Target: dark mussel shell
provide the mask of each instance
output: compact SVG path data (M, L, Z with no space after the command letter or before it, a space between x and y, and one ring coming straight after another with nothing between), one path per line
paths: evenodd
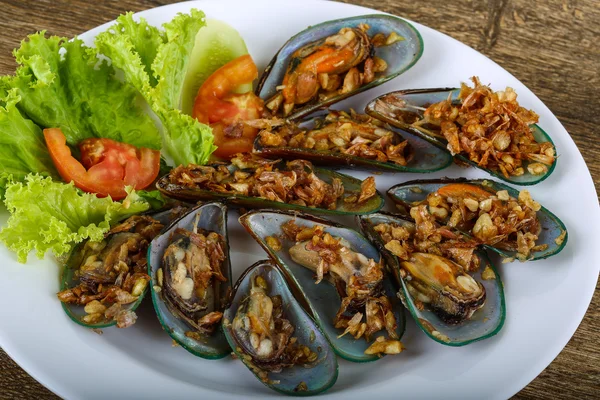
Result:
M276 94L278 86L282 84L291 55L297 50L310 43L328 37L337 33L344 27L356 28L361 24L366 24L370 26L369 35L373 36L378 33L388 35L393 31L405 39L390 45L375 48L374 55L386 61L388 68L368 84L364 85L353 91L338 95L322 102L310 102L294 109L292 113L287 118L291 120L301 118L321 108L325 108L344 99L389 81L412 67L421 57L423 50L423 41L420 34L411 24L395 16L381 14L360 16L328 21L310 27L289 39L277 53L269 64L261 77L255 93L264 100L268 100Z
M444 321L439 315L427 308L421 310L416 306L404 280L400 274L400 260L384 247L385 245L380 236L373 228L380 223L394 223L409 228L414 228L414 222L388 213L375 213L370 215L357 217L361 230L381 252L384 258L393 271L395 277L400 284L400 293L404 304L411 314L419 327L432 339L442 344L455 347L462 346L497 335L503 326L505 318L505 303L503 285L500 276L492 263L484 252L477 252L481 266L478 272L471 273L473 278L484 286L486 293L486 299L484 305L469 318L457 324L451 324ZM494 279L483 280L481 275L486 266L490 267L495 275Z
M82 242L74 247L62 271L60 281L60 291L79 285L80 281L76 278L75 274L82 262L81 251L86 242ZM91 324L83 322L81 318L86 315L83 306L61 302L62 308L70 319L76 323L87 328L94 329L102 329L116 325L116 321L103 321L99 323ZM165 226L164 230L172 221L180 216L182 208L179 207L172 209L156 213L151 213L147 214L160 222ZM136 301L127 305L123 306L123 310L135 311L142 301L147 291L147 287Z
M154 287L158 285L157 278L157 270L163 266L163 256L171 241L172 233L178 228L192 230L196 222L199 229L216 232L226 239L225 259L222 272L227 281L216 286L213 306L207 312L223 310L227 303L231 290L231 270L227 226L227 208L223 204L215 202L195 207L189 212L169 226L165 232L153 240L148 249L148 273L151 278L151 291L153 304L158 318L163 328L175 341L192 354L207 359L220 359L230 353L230 348L221 330L217 328L213 334L204 336L200 341L186 335L186 333L194 330L187 323L173 313L161 295Z
M308 214L273 210L255 210L247 213L240 217L240 222L253 237L282 269L291 285L299 289L295 294L297 299L311 315L325 334L338 356L353 362L363 362L376 361L382 357L375 355L367 355L363 352L372 344L362 339L356 340L350 334L339 337L343 331L334 327L333 321L340 305L341 300L335 287L327 281L315 285L314 272L293 261L288 251L295 243L282 235L281 225L291 220L295 220L297 224L305 226L321 225L325 227L325 231L336 237L340 237L346 240L353 246L353 250L379 262L380 255L377 249L365 238L359 233L340 224ZM395 317L398 326L396 331L398 338L402 337L405 327L405 319L402 307L397 297L391 280L388 275L383 281L385 293L392 304ZM266 241L268 236L277 237L282 245L280 250L273 249ZM380 331L373 336L382 336L385 331Z
M380 210L384 205L384 200L382 195L378 192L371 198L360 204L349 204L340 199L338 209L332 210L321 208L315 208L299 205L273 201L262 198L242 195L222 193L201 189L194 189L172 184L169 181L168 174L159 179L156 185L159 191L166 196L180 200L189 202L208 201L220 201L227 204L250 209L255 208L270 208L296 210L317 213L337 215L358 215L371 213ZM355 193L360 194L362 180L350 176L326 169L316 168L313 170L318 177L327 183L331 183L334 178L338 178L342 181L345 194ZM227 168L232 172L238 168L231 165Z
M474 180L469 180L464 178L454 179L443 178L445 179L423 180L419 180L411 181L396 185L390 188L387 193L390 198L397 206L397 211L402 215L410 218L410 208L413 204L425 200L428 194L436 191L443 186L454 183L467 183L479 186L493 194L502 190L507 190L510 196L518 199L519 191L502 183L491 180L480 179ZM549 246L546 250L534 252L529 260L535 260L544 259L559 253L566 245L568 238L567 230L563 222L555 215L543 206L536 214L542 227L537 244L540 245L547 244ZM482 245L487 248L506 258L516 258L516 252L503 249L489 245Z
M232 299L228 307L224 312L222 327L226 338L233 351L238 357L259 380L268 387L283 394L308 396L324 392L334 384L338 375L338 364L333 349L316 323L298 303L292 294L295 290L291 289L283 274L272 261L263 260L256 263L247 269L238 280L234 287ZM267 296L281 295L284 306L284 318L290 321L294 329L293 337L298 338L298 343L307 346L318 354L317 361L310 365L304 366L297 365L284 368L279 372L269 372L266 380L258 376L256 367L252 362L251 356L244 351L233 331L232 322L242 302L249 295L252 281L257 276L262 276L267 282L269 286Z
M299 159L309 160L314 164L340 168L345 167L358 167L369 170L378 170L396 172L423 173L433 172L444 169L452 164L452 156L447 152L418 137L411 135L403 135L392 127L390 130L395 133L403 139L408 141L411 148L412 158L405 167L391 162L383 162L353 155L312 149L285 147L265 147L260 142L260 135L255 139L253 151L263 157L270 158ZM324 117L318 116L303 120L299 126L304 129L312 129L317 121Z
M366 113L391 125L410 132L426 140L447 152L447 141L442 135L434 135L435 131L426 132L411 125L422 117L422 113L420 109L425 108L432 104L447 100L449 96L457 102L460 88L433 88L431 89L422 89L402 90L384 94L369 102L365 109ZM539 175L534 175L528 172L526 167L524 175L518 176L511 176L507 178L499 171L482 168L468 158L461 154L456 154L456 158L461 161L483 170L495 177L510 183L521 185L534 185L546 179L553 172L557 161L548 167L546 173ZM536 124L531 125L536 142L548 142L553 143L549 135ZM405 108L399 105L388 106L390 97L395 104L406 104Z

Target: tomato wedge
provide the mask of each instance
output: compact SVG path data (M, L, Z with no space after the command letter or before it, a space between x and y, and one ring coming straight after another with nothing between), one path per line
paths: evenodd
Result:
M242 85L251 84L258 76L258 70L250 55L243 55L224 65L213 73L201 86L195 100L192 116L202 123L208 124L213 128L214 142L218 148L213 154L218 157L229 158L239 152L246 152L252 149L254 139L258 133L257 129L244 126L242 121L263 118L264 108L264 101L251 92L240 94L234 91Z
M86 139L79 144L81 155L81 162L73 157L70 149L67 145L65 136L59 128L50 128L43 131L50 155L61 177L68 182L73 181L76 186L84 191L97 194L101 197L111 196L115 201L126 197L125 186L132 186L137 190L146 188L155 180L158 175L160 167L160 151L144 148L140 148L124 143L117 142L110 139L98 138Z

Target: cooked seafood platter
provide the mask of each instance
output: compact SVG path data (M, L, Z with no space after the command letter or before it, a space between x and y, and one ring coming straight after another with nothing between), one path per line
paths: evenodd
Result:
M40 258L49 250L64 264L56 295L68 318L86 329L118 331L135 325L144 298L163 340L204 370L217 363L230 363L256 384L286 395L317 395L335 386L340 363L376 363L388 367L401 364L409 357L415 334L452 348L499 338L508 310L502 274L508 268L529 268L532 262L558 255L568 243L567 226L537 200L556 166L559 152L536 112L519 104L514 89L495 90L480 77L464 76L473 83L447 82L449 88L411 89L406 70L419 74L424 44L419 32L405 20L387 15L368 15L325 21L282 40L265 70L260 72L239 33L225 23L209 20L195 8L159 29L125 14L88 49L82 42L32 35L15 54L20 65L17 75L0 79L0 114L13 112L5 121L36 145L18 160L32 160L27 170L0 177L0 192L11 215L0 238L24 263L33 249ZM93 108L86 102L45 116L47 94L66 93L73 103L90 96L83 84L83 80L98 82L99 98L109 98L114 115L79 120L81 111ZM65 79L70 87L57 88Z

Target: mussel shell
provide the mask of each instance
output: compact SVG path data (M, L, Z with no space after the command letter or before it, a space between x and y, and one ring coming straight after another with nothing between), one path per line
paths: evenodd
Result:
M476 253L480 260L480 270L470 275L483 285L486 291L486 300L482 308L478 309L470 318L456 325L446 323L437 315L429 309L420 310L416 307L403 279L400 275L400 262L398 258L387 250L378 233L374 231L373 227L381 223L395 223L408 228L414 227L414 222L386 213L375 213L370 215L357 217L361 230L381 252L388 265L393 269L394 275L400 284L400 292L405 306L410 312L418 326L432 339L442 344L455 347L462 346L481 340L489 338L497 334L503 326L505 319L505 303L503 285L500 276L494 266L485 253L480 251ZM495 279L485 280L481 279L481 274L488 264L495 274Z
M86 242L82 242L74 247L62 271L60 281L60 291L79 285L80 281L75 279L75 273L83 261L81 257L81 250ZM116 325L116 321L106 321L94 324L87 324L80 319L87 314L84 310L84 306L65 303L61 302L62 308L69 318L76 323L84 327L92 329L102 329ZM178 216L177 210L167 210L153 214L148 214L160 222L166 227L163 230ZM121 310L126 310L135 311L143 300L148 289L146 288L136 301L132 303L123 306Z
M151 278L151 296L157 316L163 328L175 341L192 354L207 359L217 359L225 357L231 351L221 329L216 329L212 335L204 337L204 342L197 341L185 335L185 333L194 330L184 322L173 315L165 303L160 293L155 292L154 286L158 284L156 278L156 273L163 263L163 255L170 243L171 234L177 227L192 231L196 218L196 214L201 214L196 227L220 234L226 241L225 261L222 270L223 276L228 280L219 284L219 295L216 300L224 307L228 299L232 285L231 281L232 277L230 261L227 227L227 208L223 204L215 202L195 207L189 212L169 226L166 231L151 242L148 251L148 273Z
M287 118L292 120L301 118L321 108L325 108L344 99L389 81L412 67L421 57L423 50L423 41L419 32L409 23L395 16L379 14L352 17L328 21L312 26L290 38L276 54L262 75L255 93L265 101L275 95L277 86L281 85L288 65L287 61L294 52L309 43L338 33L342 27L357 27L361 24L368 24L371 28L368 33L372 36L380 32L388 35L393 31L405 39L391 45L375 48L375 55L387 62L388 68L371 82L351 92L339 95L322 102L308 103L298 108Z
M386 192L391 200L395 202L399 213L410 218L410 208L412 203L424 200L428 194L436 191L441 187L453 183L467 183L479 186L489 191L494 194L498 191L507 190L510 196L518 199L519 191L502 183L487 179L468 180L464 178L453 179L445 178L444 179L424 180L419 180L409 181L392 187ZM542 251L533 252L532 257L528 260L535 260L544 259L559 253L566 245L568 238L568 233L566 233L561 243L557 244L555 240L564 232L567 232L565 225L560 219L546 208L542 206L537 215L542 228L537 243L538 245L547 244L548 248ZM516 252L502 249L491 245L482 245L486 248L506 258L512 258L516 257Z
M390 129L409 142L413 152L413 159L405 166L389 162L382 162L366 158L340 153L310 149L287 147L265 147L261 145L259 136L255 139L253 151L263 157L269 158L302 159L308 160L317 165L325 165L335 167L362 167L369 170L377 170L418 173L427 173L441 170L451 165L453 160L451 155L447 152L418 137L411 135L403 135L393 129ZM309 129L314 125L315 120L321 117L307 118L301 123L301 127Z
M270 208L306 211L312 213L318 213L336 215L358 215L371 213L379 210L385 205L383 197L379 192L370 199L359 205L347 204L340 200L337 209L333 210L322 208L315 208L299 205L268 200L263 198L241 195L221 193L202 189L193 189L169 183L168 175L159 179L155 186L166 196L189 202L206 201L220 201L227 204L247 208ZM327 183L331 183L334 178L339 178L342 182L346 193L353 192L360 193L361 184L361 180L348 175L326 169L315 168L314 173L321 179ZM230 166L230 171L235 171L236 167Z
M404 101L408 104L420 107L427 107L431 104L447 100L449 96L453 100L458 101L458 96L460 92L460 88L433 88L431 89L422 89L402 90L389 93L380 96L368 103L365 109L366 113L387 123L398 128L408 131L426 140L440 148L448 152L446 139L440 135L433 136L415 128L404 121L389 116L381 112L377 105L378 101L387 96L393 96ZM557 162L557 157L545 174L537 175L530 174L527 170L525 161L525 173L520 176L513 176L505 177L500 170L492 170L480 167L474 162L467 157L458 153L455 157L461 161L483 170L495 177L510 183L521 185L533 185L541 182L547 178L553 171ZM554 144L548 134L537 124L533 124L531 127L533 131L533 135L537 142L549 142ZM407 111L416 117L417 113L412 109Z
M333 320L339 308L341 300L335 287L328 282L323 281L315 285L314 273L308 269L291 260L288 249L296 243L282 235L281 225L290 220L295 220L298 225L311 226L318 224L325 227L325 231L336 237L342 237L352 244L354 251L359 252L378 262L381 258L377 249L365 238L357 232L332 221L307 214L272 210L256 210L247 213L240 217L240 222L257 241L277 264L283 269L289 282L300 290L295 294L297 299L316 321L327 337L337 355L352 362L366 362L378 360L380 356L363 354L370 344L364 339L356 340L349 334L337 338L344 331L334 327ZM396 332L400 339L405 329L405 319L402 307L396 295L391 280L386 277L383 282L385 292L392 304L398 326ZM282 250L276 251L265 242L267 236L276 236L282 244ZM386 333L380 331L372 336L375 338Z
M234 287L234 292L231 303L224 312L222 327L226 338L233 351L252 373L256 375L235 338L231 325L242 300L249 294L253 278L260 275L269 283L269 296L280 295L285 305L285 316L295 328L292 336L298 338L298 343L308 346L318 354L318 361L308 369L299 365L287 368L277 373L269 372L268 379L279 383L268 383L257 377L264 384L268 387L283 394L300 395L314 395L326 391L336 382L338 374L338 364L333 349L316 323L296 301L289 286L280 270L272 261L263 260L256 263L243 272ZM298 391L297 387L303 381L306 385L306 390Z

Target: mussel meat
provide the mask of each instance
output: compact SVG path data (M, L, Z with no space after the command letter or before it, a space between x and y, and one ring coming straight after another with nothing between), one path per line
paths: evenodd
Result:
M341 299L341 304L333 322L336 328L345 330L341 335L350 334L356 339L363 337L369 342L373 334L383 329L387 331L388 339L383 347L380 341L365 350L366 354L378 353L374 348L382 348L384 354L396 354L402 351L402 346L396 333L397 323L389 300L385 295L383 288L384 268L383 263L368 258L364 255L351 249L351 244L343 238L335 238L318 226L303 228L296 225L292 220L281 227L282 229L296 244L288 250L293 261L316 273L316 284L320 283L325 275L338 290Z
M406 274L405 279L407 283L407 287L414 300L427 304L447 323L458 323L471 317L473 313L484 305L485 299L485 288L464 271L460 265L446 258L437 255L425 253L412 253L408 261L401 261L401 272Z
M191 231L177 227L172 234L172 241L166 249L163 257L162 282L159 280L165 302L172 312L184 320L192 327L199 332L208 334L212 333L222 317L222 312L218 311L207 312L210 303L214 302L215 293L218 297L218 283L227 281L222 272L225 256L225 238L213 231L197 230L197 223ZM211 305L211 310L215 307Z
M105 236L104 240L97 242L86 241L75 249L65 269L65 275L63 279L63 290L57 294L69 316L75 321L87 327L105 327L115 324L120 328L128 327L134 324L137 318L134 311L145 293L150 278L146 272L146 253L149 242L163 229L163 224L150 216L133 216L113 227ZM81 314L71 306L84 306L85 314Z

